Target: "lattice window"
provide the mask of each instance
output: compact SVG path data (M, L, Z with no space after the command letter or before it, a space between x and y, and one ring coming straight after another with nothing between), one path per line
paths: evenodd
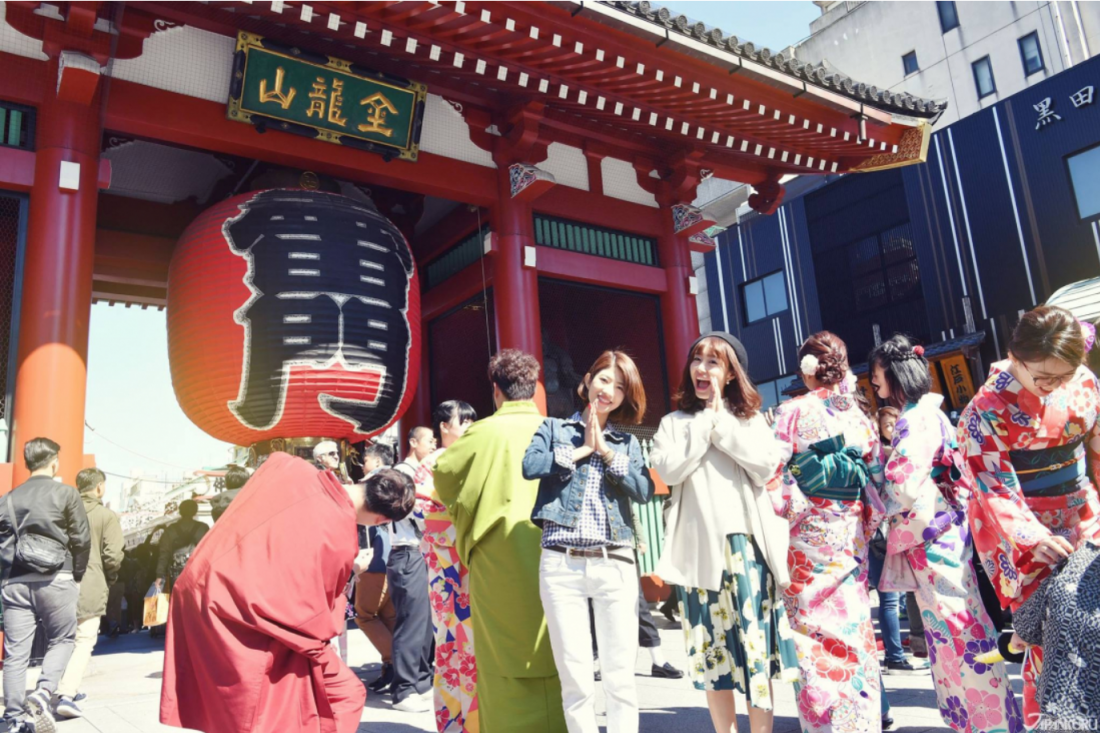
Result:
M17 148L27 150L34 150L35 112L34 108L7 102L0 101L0 146Z
M536 214L534 218L536 243L543 246L572 251L623 261L658 267L656 240L638 235L544 215Z
M485 225L481 230L474 232L453 246L425 267L422 288L425 292L435 287L457 274L466 267L476 262L484 256L484 242L490 231Z

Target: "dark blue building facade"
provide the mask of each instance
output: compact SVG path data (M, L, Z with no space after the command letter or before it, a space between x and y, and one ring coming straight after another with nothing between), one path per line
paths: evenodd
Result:
M718 236L718 250L705 256L712 327L725 328L742 339L749 353L751 374L770 404L797 378L797 348L805 337L822 328L834 331L848 343L852 364L861 363L878 338L904 331L927 345L953 341L967 334L986 333L979 350L967 351L975 383L981 381L990 362L1005 357L1004 347L1018 317L1065 285L1100 275L1100 58L1094 58L933 134L925 164L899 169L792 181L784 205L772 216L751 215Z

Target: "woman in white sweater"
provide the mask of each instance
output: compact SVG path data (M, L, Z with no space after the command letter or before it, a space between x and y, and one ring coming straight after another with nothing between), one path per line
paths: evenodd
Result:
M667 583L677 585L693 683L705 692L715 729L721 733L737 730L734 689L746 696L752 733L769 733L773 724L771 679L798 680L797 654L779 591L787 582L787 524L775 514L764 484L774 477L782 461L780 447L759 410L762 401L747 376L747 356L739 340L725 332L712 332L700 338L689 352L677 398L679 410L662 418L651 455L652 466L672 489L665 547L656 572Z

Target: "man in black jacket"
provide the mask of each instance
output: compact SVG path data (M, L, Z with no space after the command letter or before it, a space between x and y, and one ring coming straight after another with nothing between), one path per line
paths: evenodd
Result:
M87 568L91 547L89 523L81 498L74 488L54 480L59 470L59 445L47 438L35 438L25 445L24 458L31 477L0 501L0 574L3 578L2 597L5 636L3 682L5 705L4 718L9 731L54 732L54 723L49 711L50 700L72 654L77 626L77 607L79 584ZM20 538L36 535L54 540L64 549L65 558L60 568L47 572L15 562L16 530ZM36 630L41 622L48 637L48 645L37 687L33 693L26 695L26 673Z

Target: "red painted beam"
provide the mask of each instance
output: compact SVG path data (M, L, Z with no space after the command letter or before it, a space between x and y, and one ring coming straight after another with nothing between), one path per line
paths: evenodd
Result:
M422 323L426 324L475 296L492 287L493 273L493 265L492 256L488 256L470 265L435 288L422 295L421 306Z
M664 269L620 261L612 259L540 246L537 250L536 265L539 275L577 282L637 292L661 294L667 291L666 275Z
M94 268L95 281L163 288L167 287L168 271L176 242L174 239L99 228L96 233Z
M233 155L257 159L285 166L318 172L346 180L374 184L487 206L496 199L496 170L422 152L416 164L397 161L387 163L378 155L275 131L260 134L252 126L226 119L226 105L193 98L117 79L112 81L105 122L105 128L121 133Z
M5 71L0 77L0 97L7 101L32 106L38 106L42 100L43 91L50 88L46 78L47 62L6 53L0 51L0 67Z
M662 221L659 209L590 193L560 185L555 187L536 200L534 207L538 212L595 225L607 227L655 238L660 234Z
M0 188L25 192L30 190L33 185L35 177L35 166L36 156L33 152L11 148L0 147Z

